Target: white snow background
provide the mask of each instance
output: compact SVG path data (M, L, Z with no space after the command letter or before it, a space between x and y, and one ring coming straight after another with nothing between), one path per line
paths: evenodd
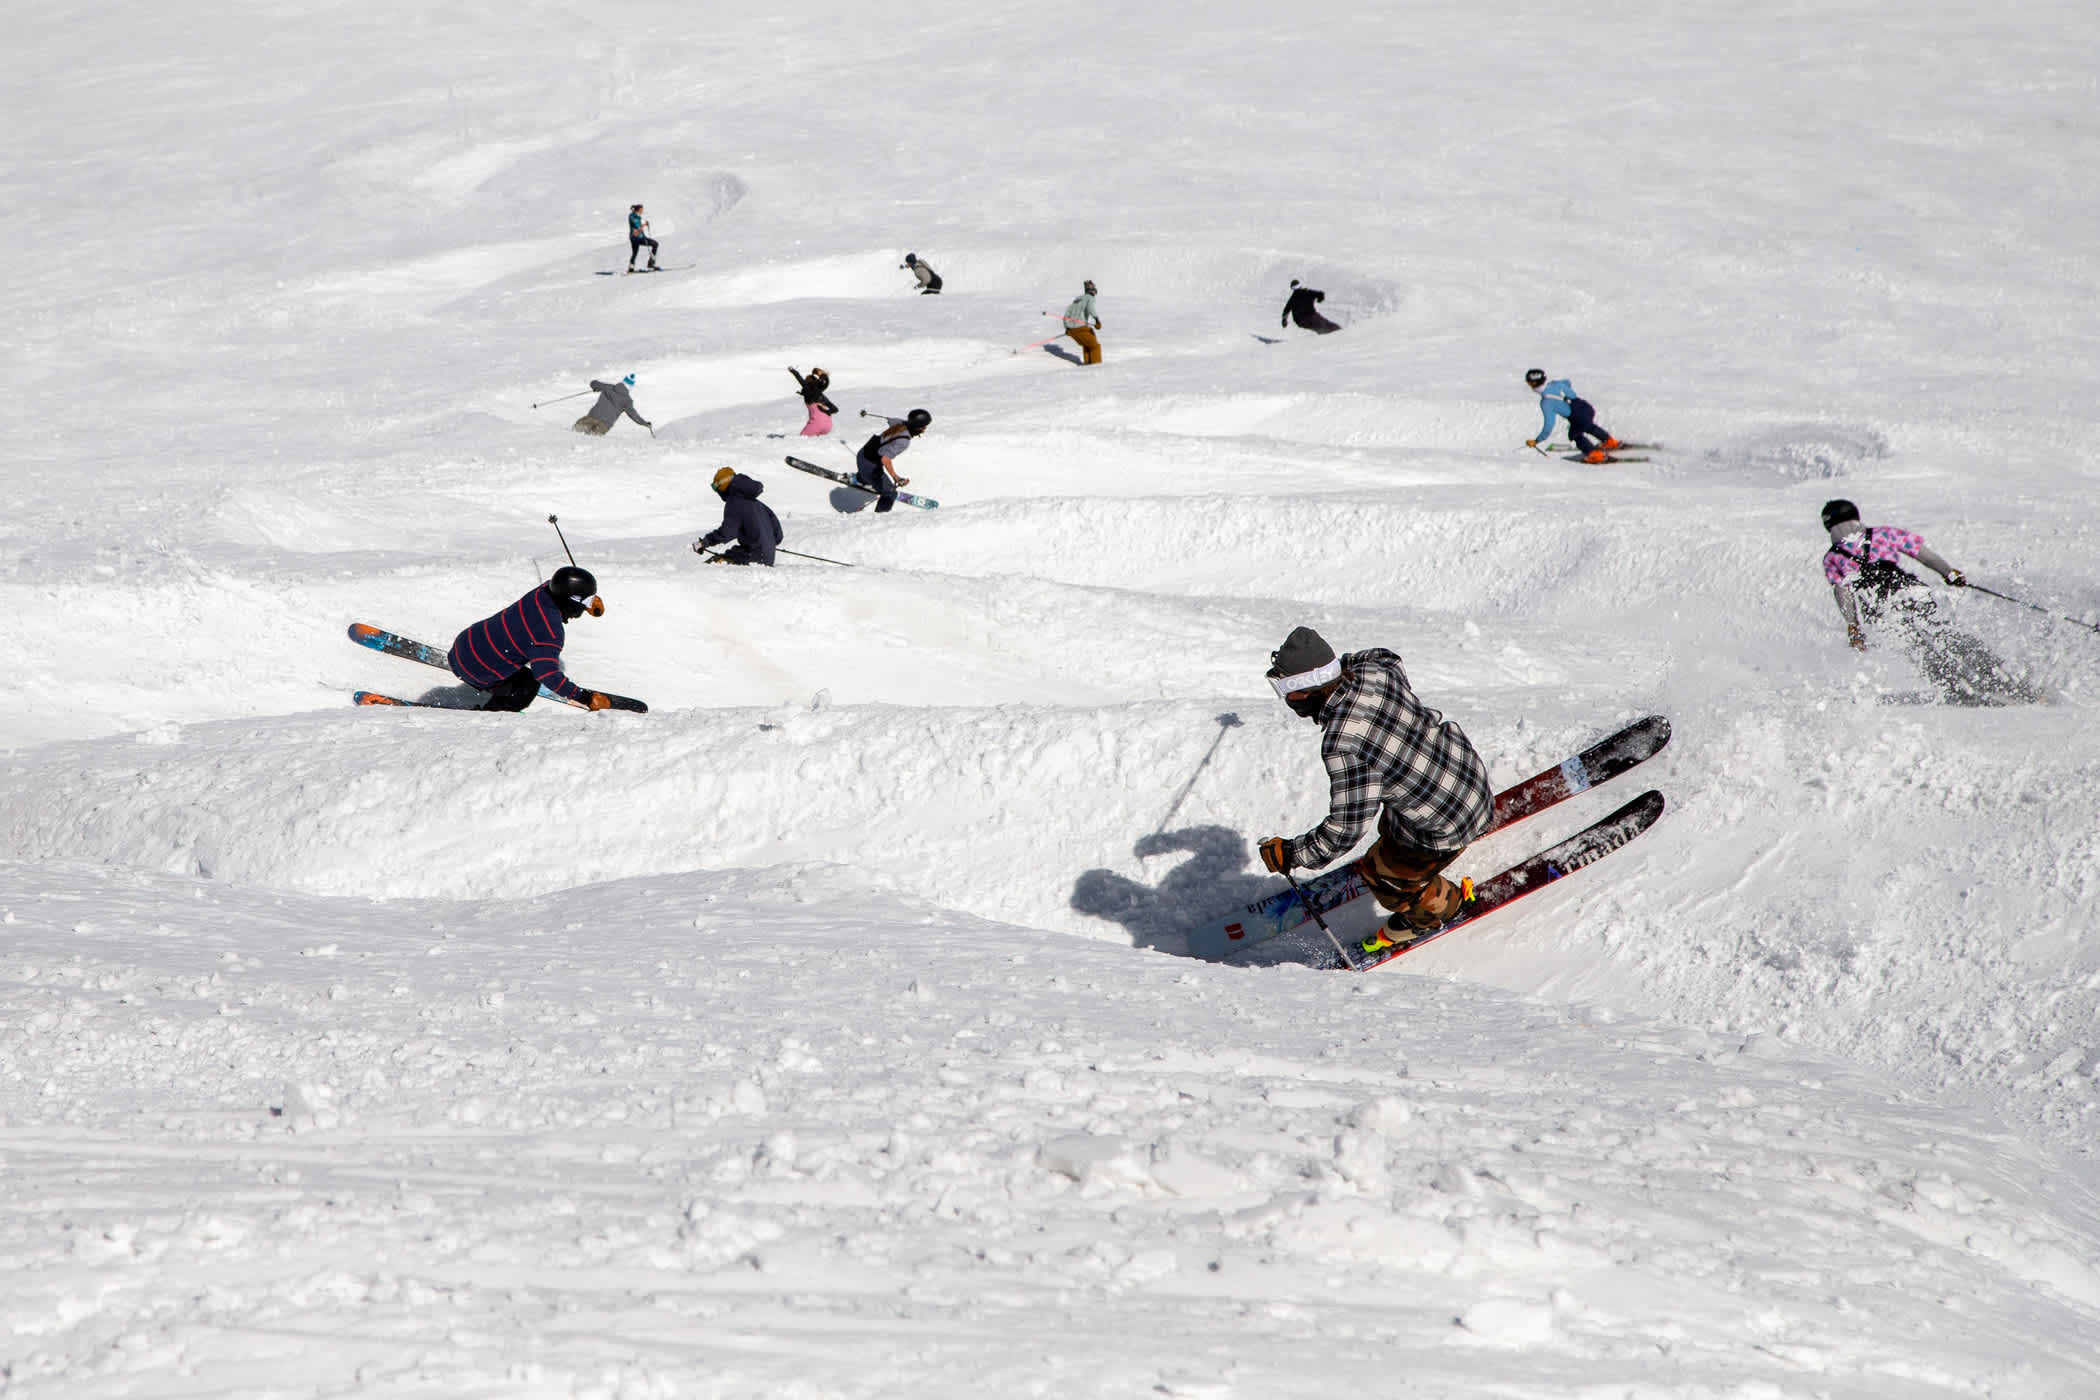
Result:
M2052 699L2003 710L1929 705L1899 651L1850 652L1818 567L1826 496L1920 532L1978 583L2093 621L2100 8L2069 3L1087 5L285 4L28 1L7 25L0 232L9 426L0 595L0 1395L48 1397L2086 1396L2100 1394L2100 741L2100 634L1993 598L1935 592ZM1315 733L1267 692L1267 653L1299 622L1348 649L1386 644L1508 782L1647 712L1671 716L1675 741L1639 773L1481 845L1460 868L1481 875L1655 784L1664 820L1609 861L1375 974L1231 970L1176 955L1182 929L1263 890L1253 840L1306 830L1325 810ZM571 629L572 675L652 703L649 716L354 709L350 691L443 692L447 677L348 643L356 619L443 645L561 561L552 512L610 605ZM866 409L936 419L901 467L941 508L876 516L778 460L792 450L846 468ZM686 544L719 518L707 479L725 464L761 478L795 548L858 567L703 568ZM1565 375L1653 459L1595 469L1535 455L1527 365ZM656 433L570 434L584 380L631 372ZM1085 277L1099 282L1104 365L1030 348ZM842 431L808 443L786 366L830 368ZM624 210L641 199L674 273L622 278ZM1338 336L1277 329L1290 277L1326 289ZM944 295L914 296L904 251L940 269Z

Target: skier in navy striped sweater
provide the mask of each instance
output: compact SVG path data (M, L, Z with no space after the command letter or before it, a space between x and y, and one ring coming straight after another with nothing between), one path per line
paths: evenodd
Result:
M565 623L585 615L602 616L605 610L594 575L578 566L559 567L549 582L533 589L504 611L471 625L459 634L447 658L455 675L469 686L490 693L479 709L515 713L532 704L542 686L559 698L603 711L612 705L608 696L578 686L564 674L560 655L566 641Z

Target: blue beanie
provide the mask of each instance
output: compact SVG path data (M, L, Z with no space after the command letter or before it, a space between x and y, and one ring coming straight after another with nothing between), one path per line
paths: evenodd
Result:
M629 386L633 386L636 382L634 373L629 373L624 378L623 383Z

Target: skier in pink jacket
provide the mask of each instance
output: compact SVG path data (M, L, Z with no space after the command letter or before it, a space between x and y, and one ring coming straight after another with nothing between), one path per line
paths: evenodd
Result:
M1975 705L2030 703L2043 698L2034 686L2012 674L1978 639L1952 625L1921 580L1901 567L1898 560L1908 556L1934 571L1951 587L1966 587L1966 576L1931 548L1914 532L1890 526L1864 526L1855 503L1840 498L1824 504L1821 518L1831 542L1821 562L1854 650L1868 650L1867 625L1885 626L1897 642L1913 653L1918 666L1952 704Z

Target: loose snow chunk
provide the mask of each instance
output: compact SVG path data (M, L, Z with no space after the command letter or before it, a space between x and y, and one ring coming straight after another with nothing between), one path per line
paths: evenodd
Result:
M1037 1160L1042 1167L1066 1176L1086 1187L1104 1189L1120 1187L1142 1189L1154 1184L1144 1163L1128 1141L1120 1137L1073 1134L1050 1141L1039 1149Z
M1468 1339L1490 1346L1521 1347L1537 1345L1549 1339L1553 1332L1554 1316L1552 1308L1546 1303L1504 1298L1494 1298L1481 1301L1466 1309L1456 1320Z

